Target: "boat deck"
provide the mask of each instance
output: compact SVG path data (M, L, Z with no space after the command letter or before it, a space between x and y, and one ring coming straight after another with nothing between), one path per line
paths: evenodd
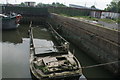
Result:
M52 38L48 39L49 40L42 38L44 39L40 39L36 37L36 34L34 34L35 33L37 33L44 30L44 32L48 33L49 34L50 34L49 31L48 32L45 28L43 29L44 28L35 27L33 28L33 32L34 36L33 34L33 42L36 56L37 54L41 54L53 52L58 52L58 50L55 46L54 48L55 45L52 40ZM42 36L44 35L39 35ZM49 37L51 37L50 35Z
M52 41L48 41L44 40L33 39L33 41L35 49L35 53L37 54L48 53L53 52L57 52L58 50L52 46L54 45Z
M56 45L52 42L54 40L49 40L41 39L41 40L37 38L32 35L33 33L34 34L34 30L32 29L33 31L31 31L32 34L31 34L30 38L31 36L31 40L30 42L32 43L31 47L30 51L31 49L31 58L30 62L31 64L31 68L33 72L33 74L35 74L37 78L55 78L55 79L57 78L75 76L79 76L79 78L82 74L82 70L79 62L75 56L68 50L69 46L69 42L68 42L63 38L51 27L51 33L56 40L60 44ZM40 32L39 33L40 35Z

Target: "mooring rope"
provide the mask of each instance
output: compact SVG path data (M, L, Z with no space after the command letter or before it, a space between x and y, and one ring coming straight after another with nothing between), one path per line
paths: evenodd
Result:
M60 48L64 46L40 46L38 47L33 47L36 48L52 48L50 47Z
M120 62L120 61L112 61L114 62L110 62L101 64L93 65L89 66L81 67L81 69L85 69L90 68L102 66L112 64Z
M105 63L93 65L82 67L79 69L84 69L96 67L108 65L120 62L119 60L117 61L116 61ZM63 47L61 46L40 46L38 47L33 47L36 48L44 48L57 47ZM65 41L67 41L63 38L55 31L55 33L59 35L59 37L60 37ZM29 27L32 28L32 22L31 20ZM49 27L50 25L53 30L54 30L50 24L48 22ZM31 30L31 29L30 28L30 30ZM51 42L50 41L50 43L51 43Z

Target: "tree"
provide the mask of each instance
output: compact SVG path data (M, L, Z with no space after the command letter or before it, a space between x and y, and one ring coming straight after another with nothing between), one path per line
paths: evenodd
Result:
M37 7L47 7L51 6L56 7L65 7L67 6L61 3L56 2L58 3L56 3L54 2L51 4L47 4L39 3L38 2Z
M38 7L49 7L53 5L51 4L49 4L39 3L35 6Z
M90 7L93 9L97 9L96 8L94 5Z
M112 2L119 2L120 0L112 0Z
M118 3L118 11L120 14L120 0Z
M52 4L53 7L65 7L67 6L63 4L58 2L55 3L54 1Z
M52 4L52 6L55 6L56 5L54 1Z
M108 6L107 4L107 8L105 8L106 11L119 12L120 14L120 0L113 0Z
M26 4L22 2L19 6L20 6L24 7L25 5Z

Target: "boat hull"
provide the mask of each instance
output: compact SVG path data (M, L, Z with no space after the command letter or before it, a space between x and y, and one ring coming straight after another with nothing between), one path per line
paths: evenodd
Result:
M35 54L37 53L36 48L37 48L35 43L33 39L33 34L32 32L33 28L31 28L31 23L30 26L30 31L29 29L30 33L30 67L31 73L33 80L38 80L36 79L41 80L79 80L79 78L80 78L82 74L82 70L79 62L77 59L69 50L66 43L69 43L63 38L52 28L53 32L53 33L57 34L55 36L57 39L56 40L60 39L61 40L58 47L61 47L62 46L61 50L60 50L57 52L53 52L49 53L51 52L40 54Z
M19 24L16 23L16 17L11 18L9 19L10 18L6 19L3 18L2 21L2 28L3 30L16 29L17 28Z
M35 74L35 71L34 73L32 69L32 72L30 68L31 77L33 80L82 80L82 78L80 79L81 75L77 74L79 75L75 75L65 76L54 77L46 78L40 77ZM36 76L35 77L35 75L36 75Z

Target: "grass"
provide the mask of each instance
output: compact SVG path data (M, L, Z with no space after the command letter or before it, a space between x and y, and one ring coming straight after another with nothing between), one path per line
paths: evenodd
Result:
M108 23L115 23L117 21L110 19L105 19L107 18L103 19L98 19L101 21Z
M72 16L65 14L60 14L62 13L58 14L62 16L72 17Z
M120 18L116 19L116 22L119 23L120 23Z
M39 66L36 64L34 64L35 68L42 70L44 73L48 72L48 68L47 67L42 65L40 66Z
M120 18L116 19L105 19L107 18L102 19L96 18L89 16L72 16L65 14L58 14L60 15L70 17L80 18L83 19L95 21L102 21L108 23L120 23Z
M81 18L89 20L97 21L99 19L97 18L96 18L88 16L74 16L77 18Z

